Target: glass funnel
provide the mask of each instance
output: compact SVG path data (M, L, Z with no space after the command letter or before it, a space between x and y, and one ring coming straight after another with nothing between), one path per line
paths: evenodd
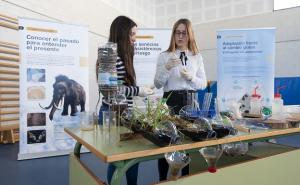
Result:
M218 160L221 156L223 152L221 144L216 146L212 146L201 148L199 151L206 161L208 166L208 168L207 168L210 173L215 173L217 170L217 162Z
M165 158L167 161L169 165L170 169L170 180L174 180L178 179L179 175L179 173L183 167L184 167L190 163L191 159L186 153L182 152L180 152L176 151L176 152L167 153L165 154Z

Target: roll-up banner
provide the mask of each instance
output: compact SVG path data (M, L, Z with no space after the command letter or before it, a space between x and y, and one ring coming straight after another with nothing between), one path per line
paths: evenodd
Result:
M138 29L135 45L134 65L136 74L137 81L137 85L141 86L146 85L151 85L154 83L154 79L156 67L157 60L160 53L167 50L170 43L172 29L154 29L148 28L150 29ZM156 97L162 97L162 89L156 91Z
M20 72L20 147L18 160L67 154L74 148L75 141L63 131L65 127L78 127L80 122L80 111L88 109L89 80L88 75L88 26L83 26L23 18L19 18L20 45L19 45L21 57Z
M252 95L255 89L257 94L261 95L262 105L271 107L274 93L274 75L275 41L275 28L259 28L257 29L234 29L217 31L217 44L218 66L217 78L218 88L217 92L220 108L223 111L227 110L232 102L239 102Z

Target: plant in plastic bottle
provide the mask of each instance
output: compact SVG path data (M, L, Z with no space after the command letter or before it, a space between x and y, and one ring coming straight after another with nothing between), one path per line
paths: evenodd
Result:
M153 129L157 128L161 121L165 120L167 115L169 115L169 109L164 105L166 101L166 99L162 99L157 102L156 104L149 99L151 98L147 98L146 103L146 109L147 110L143 111L135 107L133 111L135 120L141 123L143 127L150 127Z
M145 105L146 109L142 110L136 107L133 107L133 109L128 109L122 112L122 118L126 120L131 122L132 125L140 124L143 129L147 129L151 128L151 130L157 128L161 121L166 119L167 115L169 115L169 111L167 107L164 105L166 101L165 99L160 99L157 103L153 102L148 98L147 97Z
M177 129L172 120L170 120L169 111L168 107L166 105L166 99L161 99L156 102L151 101L149 97L146 100L146 107L144 111L136 107L134 107L132 111L124 111L122 115L123 120L127 121L126 125L136 132L140 132L143 136L151 141L155 144L159 146L166 146L170 144L177 144L180 140L181 137L177 131Z

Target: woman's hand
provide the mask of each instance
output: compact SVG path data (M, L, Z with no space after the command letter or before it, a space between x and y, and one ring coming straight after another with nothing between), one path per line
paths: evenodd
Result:
M146 86L142 87L139 88L139 92L138 96L143 97L144 97L154 94L153 88Z
M180 71L181 76L186 79L186 80L191 81L194 77L192 73L186 70L188 69L184 68Z
M177 66L181 64L181 60L178 58L173 57L169 58L167 63L165 64L165 68L168 70L172 69L172 68Z

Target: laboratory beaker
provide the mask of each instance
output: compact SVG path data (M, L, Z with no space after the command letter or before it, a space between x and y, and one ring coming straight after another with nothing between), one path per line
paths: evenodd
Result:
M80 115L80 127L82 131L89 131L94 129L94 113L92 112L88 112L84 111L86 112L81 112Z
M116 112L114 111L103 111L103 126L104 128L108 128L115 127L116 125Z

